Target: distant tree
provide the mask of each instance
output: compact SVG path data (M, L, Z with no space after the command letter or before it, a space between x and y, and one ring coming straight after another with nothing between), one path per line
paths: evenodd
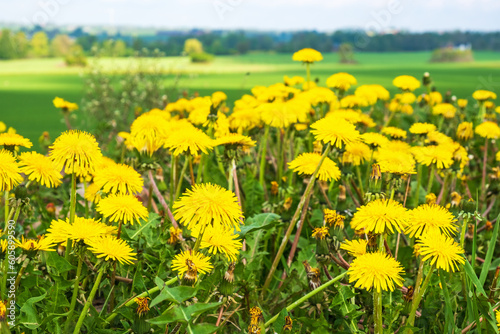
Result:
M17 32L15 36L14 36L16 52L18 58L24 58L27 56L29 49L29 42L27 38L25 33L21 31L20 31L18 32Z
M86 59L84 51L81 45L77 44L75 44L71 46L71 47L68 54L65 58L65 61L68 66L86 66L87 64L87 59Z
M8 29L3 29L1 33L0 40L0 59L12 59L16 57L16 52L14 44L14 42L11 31Z
M82 46L83 50L87 52L91 50L93 46L97 43L97 37L94 35L85 35L77 38L76 43Z
M354 51L353 46L349 43L342 43L339 47L339 51L340 63L356 63L355 59L354 58Z
M113 56L116 57L123 57L127 55L127 47L126 43L122 40L119 39L114 42L113 51Z
M250 49L250 42L247 40L243 40L245 41L241 41L236 45L236 49L237 49L239 54L246 54Z
M203 46L201 42L198 39L194 38L190 38L186 40L184 44L184 52L189 55L199 53L203 53Z
M68 55L70 51L71 47L74 43L74 42L68 35L64 34L62 34L55 36L52 40L50 46L51 50L51 54L56 57L64 57Z
M45 32L41 31L34 34L30 42L31 50L31 54L36 57L45 57L49 55L49 43L48 38Z

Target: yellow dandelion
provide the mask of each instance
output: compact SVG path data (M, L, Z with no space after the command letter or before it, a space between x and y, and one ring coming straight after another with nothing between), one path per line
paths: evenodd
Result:
M329 236L329 231L328 227L318 227L320 228L316 228L313 230L312 237L317 239L322 240L327 236Z
M222 102L226 101L227 100L227 96L224 92L220 91L215 91L211 96L212 104L216 107L217 107L222 104Z
M405 130L395 127L385 127L380 131L383 133L397 139L400 138L404 139L407 137L407 133Z
M60 172L55 164L50 158L38 153L34 152L24 152L19 157L20 172L28 176L28 180L35 181L49 188L55 187L59 186L62 182L62 176Z
M169 137L165 142L165 147L170 149L170 150L174 156L177 156L184 153L193 155L194 156L198 155L200 151L206 154L213 148L214 144L212 139L202 131L196 128L192 127L191 128L187 128L183 131L177 131L169 136Z
M7 309L5 304L1 299L0 302L0 325L1 323L3 327L5 325L3 324L6 318L7 314Z
M136 310L136 314L137 313L140 318L150 310L148 302L150 299L149 297L136 297L134 300L138 306Z
M230 133L222 137L216 139L214 143L215 146L223 146L228 149L232 149L241 148L245 150L255 146L257 142L253 140L248 136L246 136L234 133Z
M408 213L407 209L397 202L390 199L377 199L377 200L370 202L366 205L359 207L352 219L350 225L355 230L365 229L365 233L371 232L376 234L401 232L408 226Z
M292 59L295 61L300 61L306 63L312 63L317 62L323 60L323 56L322 55L319 51L309 48L305 48L298 51L293 54Z
M428 166L435 164L438 169L449 168L453 163L453 151L448 146L440 145L431 145L433 146L418 147L414 147L412 151L417 161L422 164Z
M134 196L129 194L125 195L116 195L112 194L105 198L100 200L96 210L112 222L122 222L126 224L129 223L133 224L136 222L141 224L140 219L147 220L148 212L141 202Z
M64 111L70 112L78 109L78 105L75 103L69 102L61 98L57 97L55 97L53 101L53 105L57 108L61 109Z
M472 95L472 97L476 100L482 102L490 99L494 99L493 100L497 98L497 95L493 92L486 90L476 90Z
M24 180L23 179L19 172L21 172L19 166L11 152L5 149L0 149L0 191L10 191L20 183Z
M117 239L115 236L108 235L90 239L87 242L90 251L95 254L97 258L101 258L107 261L117 261L123 264L133 264L133 261L136 260L136 254L133 250L127 243L127 242L121 239Z
M315 140L322 141L338 148L342 148L342 146L355 141L358 141L360 134L356 129L354 125L345 120L330 117L326 117L317 121L311 125L312 130L311 133L315 136Z
M213 268L212 264L210 263L209 258L200 253L189 250L190 251L184 251L174 257L172 261L172 270L178 273L178 275L184 278L184 273L189 274L190 280L197 280L197 273L205 274L210 272Z
M356 85L357 81L355 77L349 74L344 72L340 72L332 75L326 80L326 85L331 88L335 88L340 90L343 91L347 91L352 85Z
M459 266L460 265L465 263L465 259L462 255L465 251L452 239L442 234L436 229L424 234L416 241L419 246L419 254L423 256L422 261L431 260L431 265L437 265L435 266L448 272L458 270Z
M207 249L210 254L220 254L225 256L229 261L233 262L237 260L237 256L239 251L242 247L241 241L236 239L240 237L232 231L234 230L225 228L219 225L211 226L209 224L203 234L202 239L200 246L201 249ZM197 238L199 237L199 231L193 230L192 235Z
M342 98L340 102L340 106L343 108L348 108L355 109L363 107L368 106L368 102L363 98L359 96L355 95L348 95L343 98Z
M436 130L436 126L434 124L426 123L415 123L410 127L409 132L415 134L426 134L432 131L434 131Z
M311 175L313 174L321 159L321 154L317 153L303 153L296 158L292 161L288 163L290 169L299 174ZM327 157L326 156L317 174L317 178L323 181L330 181L332 180L336 181L340 179L341 173L336 163Z
M436 230L448 236L454 235L457 231L457 227L455 223L458 220L445 208L436 204L423 204L410 211L408 220L409 224L405 232L407 234L411 237L419 237L425 233Z
M380 167L380 171L383 173L390 173L399 175L410 174L416 174L415 167L415 161L412 155L407 153L401 152L396 153L393 151L386 149L382 149L384 150L379 150L377 157L377 161Z
M69 130L60 135L50 147L49 157L53 160L60 169L64 168L65 173L68 174L76 173L77 176L81 176L83 177L94 173L97 164L102 156L101 151L94 136L86 132L75 130Z
M346 145L345 150L342 156L342 164L350 163L354 166L358 166L362 164L366 161L370 159L371 155L371 151L368 145L358 141L359 142L353 142Z
M7 239L4 239L0 240L0 251L3 253L5 253L8 246L8 241ZM1 231L0 229L0 233L1 235Z
M395 286L402 286L404 281L401 275L405 273L400 263L390 256L383 253L376 252L378 253L369 253L356 257L348 270L349 278L349 283L356 282L354 287L365 289L369 291L374 288L378 293L382 290L387 291L394 291Z
M290 86L295 86L303 83L306 80L302 77L298 76L288 77L286 74L284 77L284 81L285 85Z
M4 122L0 121L0 133L5 132L7 128L6 124Z
M204 184L197 184L183 194L179 200L173 204L175 218L192 230L199 230L204 228L209 225L221 225L227 228L234 228L239 231L240 220L242 217L242 212L238 200L233 192L225 189L217 185L208 183Z
M468 104L468 100L466 99L459 99L457 100L457 104L460 108L464 109L467 105Z
M136 119L134 121L131 126L130 140L140 152L145 151L150 155L151 155L163 146L168 133L167 131L169 124L167 120L156 112L149 112L143 114Z
M323 210L325 222L328 226L342 229L344 228L344 224L345 216L338 214L335 210L325 209Z
M56 246L51 239L47 238L43 235L41 236L40 236L36 239L25 239L23 235L21 241L17 240L15 241L17 246L18 247L23 249L24 250L29 252L34 251L55 251L54 246Z
M182 235L182 229L178 228L176 228L172 226L172 227L169 228L170 236L167 242L170 244L174 244L176 243L181 239Z
M85 189L84 197L87 201L92 202L97 204L101 199L101 195L102 195L100 187L94 183L89 184Z
M7 133L0 133L0 146L2 145L7 149L12 149L16 147L20 146L28 148L31 148L33 145L29 139L25 138L19 134L6 132Z
M252 108L246 109L240 109L235 111L228 117L230 129L237 130L238 133L242 133L244 131L250 130L258 126L261 121L260 114Z
M406 75L402 75L397 77L393 80L393 85L399 88L404 91L413 91L418 88L420 87L420 81L414 77L412 76Z
M484 138L493 139L498 139L500 136L500 128L495 122L489 121L487 121L482 123L475 128L475 133L479 135Z
M350 241L348 240L341 244L340 249L343 249L347 251L350 255L354 257L358 257L363 255L366 254L367 244L368 246L368 241L364 239L357 239L359 240L354 240Z
M372 147L379 147L384 145L388 143L390 139L379 133L372 132L368 133L365 133L360 136L361 140Z
M458 125L458 127L456 133L458 139L463 140L465 141L470 139L473 138L474 133L473 130L473 126L472 122L463 122Z
M449 103L441 103L436 105L432 108L432 113L435 115L442 115L446 118L452 118L455 116L456 112L456 107Z
M80 217L75 217L73 224L69 224L69 219L63 220L53 220L50 226L47 230L47 238L53 240L54 243L60 243L70 239L77 242L81 241L86 242L91 239L107 235L116 235L117 231L116 227L107 225L97 220Z
M130 166L123 164L114 164L96 171L94 175L94 183L97 188L102 190L104 193L113 194L133 194L140 193L143 188L143 179L139 173Z

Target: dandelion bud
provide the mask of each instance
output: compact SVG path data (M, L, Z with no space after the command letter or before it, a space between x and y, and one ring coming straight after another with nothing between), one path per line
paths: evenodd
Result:
M276 181L272 181L271 184L271 194L274 196L276 196L278 193L279 186L277 182Z
M429 72L425 72L422 79L422 82L424 86L427 86L431 84L431 78Z
M339 185L339 190L338 199L340 202L344 202L346 199L346 190L345 186L341 185Z
M285 325L283 327L283 331L291 331L293 327L293 322L290 316L285 316Z
M227 296L231 295L233 292L234 272L235 266L235 262L232 262L225 273L222 281L219 287L219 291L220 291L222 295Z
M436 195L433 193L428 193L430 194L426 195L425 200L426 200L426 204L435 204L437 199Z
M456 192L452 192L451 197L451 207L456 207L460 204L462 197L461 195Z

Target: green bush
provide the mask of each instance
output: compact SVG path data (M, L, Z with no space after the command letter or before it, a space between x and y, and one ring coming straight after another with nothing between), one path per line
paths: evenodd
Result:
M191 62L196 63L206 63L210 62L214 59L214 55L204 52L200 52L202 53L194 53L190 55L190 58Z

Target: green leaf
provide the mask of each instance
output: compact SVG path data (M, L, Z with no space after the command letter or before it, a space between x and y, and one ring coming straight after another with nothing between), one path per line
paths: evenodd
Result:
M25 301L22 306L20 311L21 315L20 323L28 328L33 330L39 327L40 323L38 319L38 313L34 304L42 300L46 297L46 292L42 295L37 297L33 297Z
M197 288L190 287L186 286L179 286L172 288L167 287L162 280L157 277L155 281L161 290L160 294L152 300L150 307L154 306L165 300L168 300L177 304L179 304L182 302L195 296L197 292Z
M204 323L200 323L202 324L199 324L191 326L192 332L194 334L211 334L216 332L216 331L220 328L212 324Z
M218 307L222 303L198 303L186 307L181 305L177 305L172 309L165 314L155 318L148 320L148 322L158 325L163 325L168 324L174 322L180 322L190 324L193 317L212 309ZM188 332L193 333L193 329L188 327Z
M76 267L70 264L65 258L61 256L56 252L48 252L47 266L54 270L56 274L60 275L60 274L76 269Z
M138 237L137 236L147 228L157 225L160 220L160 216L158 214L154 213L150 213L149 216L149 217L147 222L140 225L140 227L130 238L134 240Z
M191 317L193 317L203 313L209 310L216 308L222 304L220 303L197 303L187 307L186 310Z
M286 308L283 308L279 314L278 317L273 325L274 332L281 333L285 324L285 318L288 314L288 310L287 312Z
M465 259L465 266L464 264L465 271L467 275L472 282L476 287L477 291L485 295L486 295L485 290L484 292L483 286L477 277L471 265L468 261L469 260Z
M249 218L245 221L245 225L241 226L241 231L237 233L243 238L247 233L254 231L262 229L270 229L282 218L278 215L273 213L262 213L264 214L259 214Z
M451 332L451 327L454 322L453 313L454 313L451 304L451 302L444 271L440 270L439 276L442 288L443 295L445 304L445 323L444 332L448 333Z
M481 271L479 280L482 285L485 283L489 269L493 256L495 248L497 241L498 232L500 221L500 214L497 218L496 222L491 239L489 243L488 248Z

